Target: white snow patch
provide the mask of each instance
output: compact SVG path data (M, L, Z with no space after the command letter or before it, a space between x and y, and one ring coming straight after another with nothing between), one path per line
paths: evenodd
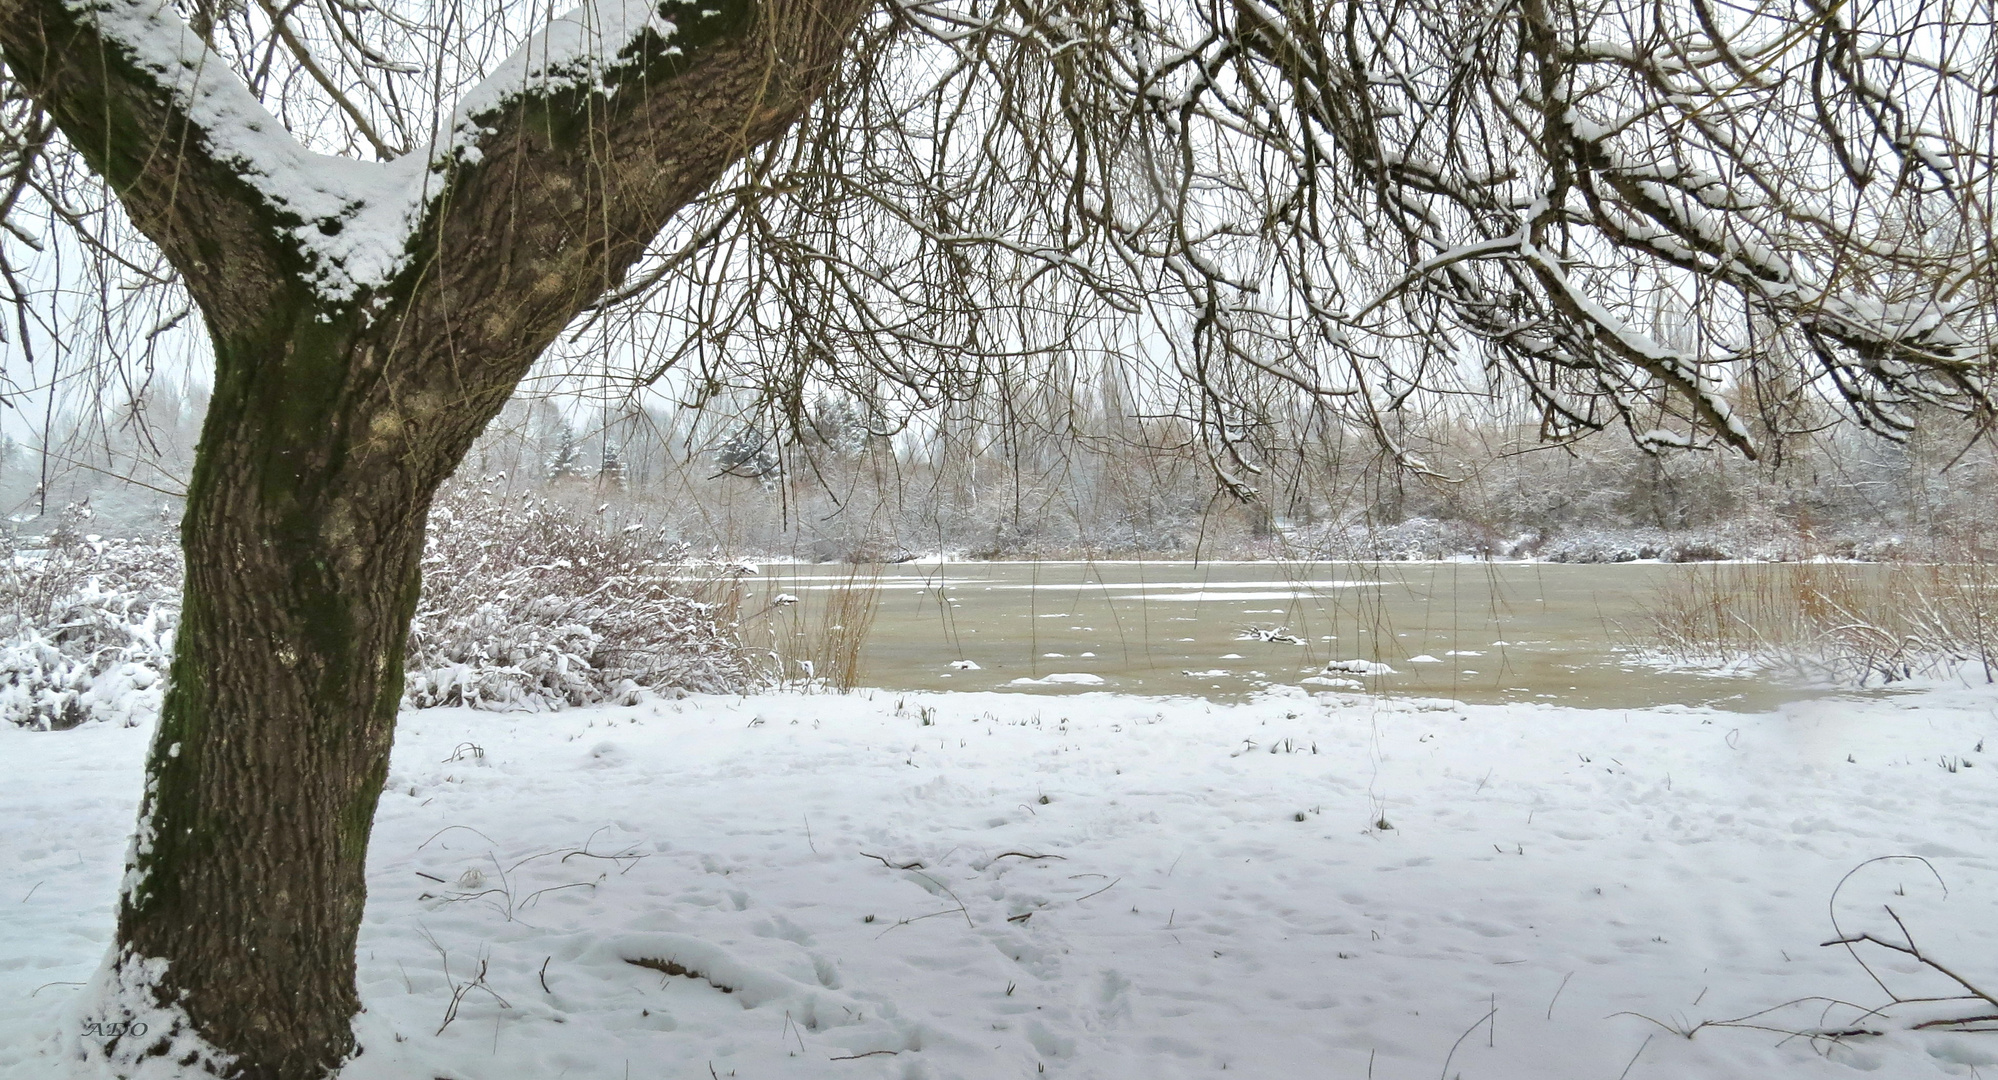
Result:
M1387 664L1359 659L1332 660L1325 665L1324 672L1328 674L1356 674L1370 676L1393 675L1397 671Z
M1023 677L1012 680L1012 685L1103 685L1107 681L1101 676L1090 673L1053 673L1038 679Z
M618 1078L625 1062L694 1062L699 1075L926 1078L1180 1076L1353 1076L1436 1077L1443 1068L1482 1080L1591 1080L1622 1075L1730 1080L1944 1080L1990 1063L1986 1038L1914 1030L1914 1007L1863 1020L1883 1036L1833 1046L1721 1026L1666 1039L1633 1013L1698 1024L1811 998L1765 1019L1788 1030L1843 1025L1882 993L1830 938L1826 903L1850 869L1877 855L1923 854L1949 884L1947 898L1919 864L1875 862L1845 882L1837 903L1842 926L1900 940L1886 904L1940 961L1966 973L1998 971L1998 870L1984 854L1998 799L1990 736L1998 689L1937 683L1889 694L1842 695L1756 715L1680 706L1605 711L1277 690L1241 704L1103 694L1060 700L1012 693L705 696L524 716L441 709L404 714L369 857L369 900L358 951L362 1049L341 1080ZM109 949L121 852L142 793L147 730L95 724L61 733L0 728L0 820L35 824L0 833L0 1080L105 1074L104 1062L80 1062L79 1020L105 1021L90 981ZM486 983L512 1007L473 991L441 1033L446 1008L483 967ZM622 752L616 769L576 767L607 738ZM153 968L139 960L111 991L123 1003ZM1497 1001L1496 1037L1458 1038ZM448 760L467 741L484 748L484 769ZM477 868L480 898L450 885Z
M65 1028L60 1037L65 1057L84 1065L84 1072L111 1073L125 1080L176 1080L193 1075L226 1075L236 1057L212 1046L196 1033L183 1008L161 1003L160 983L169 966L165 959L128 955L108 954L87 987L68 1004Z

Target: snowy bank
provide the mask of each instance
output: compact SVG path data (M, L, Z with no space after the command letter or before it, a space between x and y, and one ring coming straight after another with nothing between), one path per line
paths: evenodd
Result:
M1845 930L1892 934L1888 903L1928 951L1971 979L1998 985L1998 866L1988 852L1998 793L1993 690L1936 686L1916 693L1819 700L1761 716L1678 708L1611 712L1285 693L1238 705L1106 695L1054 699L1011 694L704 697L526 716L443 709L406 713L375 835L360 959L363 1051L346 1080L680 1077L1173 1077L1192 1076L1508 1080L1966 1076L1998 1069L1998 1036L1912 1030L1938 1007L1859 1016L1887 998L1833 936L1826 904L1848 870L1877 855L1923 855L1948 884L1947 898L1919 863L1872 863L1843 885L1837 911ZM0 728L0 1066L6 1080L63 1076L57 1023L104 953L147 731L97 724L53 734ZM1946 991L1940 981L1879 952L1861 954L1904 997ZM1883 1032L1836 1042L1775 1033L1850 1026ZM1805 999L1741 1026L1667 1032Z

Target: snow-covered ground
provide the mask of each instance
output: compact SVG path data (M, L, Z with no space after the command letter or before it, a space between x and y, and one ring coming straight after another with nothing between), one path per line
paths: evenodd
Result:
M1254 1077L1505 1080L1998 1076L1998 1035L1912 1030L1924 1016L1998 1011L1960 1003L1857 1018L1887 995L1833 937L1828 902L1848 870L1880 855L1924 856L1949 892L1918 861L1873 862L1846 881L1836 905L1844 929L1896 935L1889 904L1926 951L1967 978L1998 988L1998 742L1998 691L1950 685L1909 694L1820 700L1762 716L1672 708L1610 712L1278 692L1238 706L1096 694L1061 698L1004 694L707 697L529 716L440 710L406 714L373 842L370 902L360 947L363 1051L347 1080L542 1080L641 1077ZM103 955L148 732L94 725L65 733L0 732L0 1077L60 1077L64 1010ZM1874 948L1860 954L1904 997L1950 992L1907 960ZM1829 1026L1885 1032L1837 1043L1780 1033ZM1668 1031L1781 1006L1742 1026Z

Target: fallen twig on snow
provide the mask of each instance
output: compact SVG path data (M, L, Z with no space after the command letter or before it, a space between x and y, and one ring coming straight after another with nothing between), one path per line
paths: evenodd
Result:
M896 864L881 856L862 851L858 853L865 857L877 860L889 868L899 870L919 870L924 868L924 864L920 860L912 861L906 864Z
M1835 907L1837 895L1851 877L1865 867L1879 862L1905 860L1920 863L1936 880L1947 898L1947 884L1931 862L1924 857L1911 855L1889 855L1866 860L1848 871L1833 890L1827 909L1837 937L1822 943L1822 947L1843 946L1873 981L1890 999L1889 1003L1867 1013L1875 1016L1896 1005L1958 1001L1980 1001L1998 1008L1998 998L1921 949L1901 916L1889 905L1881 906L1899 930L1902 939L1899 943L1882 938L1870 932L1846 933L1839 924ZM1891 989L1858 952L1855 946L1862 943L1871 944L1908 957L1949 979L1964 990L1964 994L1934 997L1904 997ZM1998 1024L1998 1014L1987 1013L1960 1017L1931 1019L1914 1025L1916 1029L1947 1029L1968 1032L1998 1032L1998 1027L1972 1026Z

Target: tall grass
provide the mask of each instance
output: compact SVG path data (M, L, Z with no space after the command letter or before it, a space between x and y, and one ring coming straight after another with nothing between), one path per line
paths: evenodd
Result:
M1991 679L1994 644L1993 590L1998 588L1998 566L1983 559L1934 563L1862 564L1849 563L1717 564L1686 567L1655 592L1647 605L1649 645L1671 659L1689 663L1743 665L1831 678L1842 683L1892 682L1973 662Z
M795 603L779 603L774 596L767 610L772 644L771 654L780 684L848 692L860 685L863 669L863 653L879 607L881 594L880 567L874 564L852 564L842 579L809 591Z

